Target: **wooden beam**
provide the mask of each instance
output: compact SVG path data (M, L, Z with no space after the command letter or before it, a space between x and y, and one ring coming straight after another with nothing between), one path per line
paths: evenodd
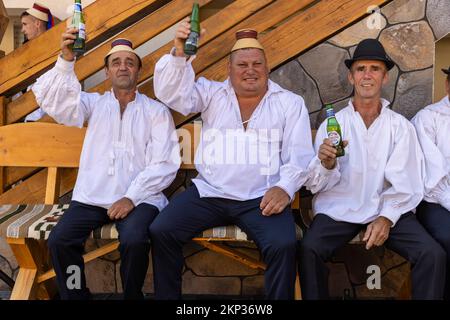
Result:
M57 204L59 200L60 178L60 171L61 170L56 167L49 167L48 170L46 186L46 191L44 204Z
M233 259L254 269L266 270L266 267L264 263L255 259L232 248L216 243L212 243L208 241L198 240L192 239L197 243L211 250L216 252L227 256Z
M60 41L61 35L66 28L66 20L41 35L15 50L10 54L0 60L0 94L5 94L10 95L15 91L26 88L26 86L32 83L37 76L41 74L55 62L60 50ZM151 11L155 10L167 2L162 0L98 0L93 3L84 9L85 16L86 20L87 44L88 49L94 47L120 30L124 29L135 22L140 19Z
M23 167L5 167L4 169L4 173L5 179L4 177L5 185L4 183L5 189L7 189L11 187L11 186L21 180L23 180L38 172L40 170L42 170L42 168Z
M42 123L34 122L36 123L20 123L0 127L0 139L2 143L0 146L0 164L5 166L44 167L64 167L73 168L78 167L80 154L84 139L86 128L82 128L70 127L58 124Z

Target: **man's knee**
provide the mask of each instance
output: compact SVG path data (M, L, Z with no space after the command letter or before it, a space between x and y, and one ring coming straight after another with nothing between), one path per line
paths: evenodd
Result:
M150 246L150 237L148 233L146 232L127 232L120 235L120 246L124 248L136 248Z

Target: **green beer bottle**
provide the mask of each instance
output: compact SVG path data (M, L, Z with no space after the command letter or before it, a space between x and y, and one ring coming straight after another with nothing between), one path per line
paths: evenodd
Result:
M77 57L85 53L86 49L85 38L86 40L86 35L85 22L82 10L81 0L75 0L74 7L74 11L72 21L72 26L79 29L77 35L76 33L76 38L72 46L72 50Z
M337 150L337 155L335 156L340 157L345 155L345 152L343 144L341 129L339 124L335 116L334 110L332 104L330 104L326 106L327 125L327 133L328 137L331 141Z
M199 9L199 4L194 2L193 6L190 23L190 33L188 37L185 42L184 49L184 53L189 56L194 55L197 53L199 37L200 35Z

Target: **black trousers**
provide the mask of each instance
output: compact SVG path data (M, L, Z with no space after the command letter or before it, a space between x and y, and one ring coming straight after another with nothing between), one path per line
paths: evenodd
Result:
M442 246L447 255L446 266L446 276L444 294L444 300L450 300L450 212L440 205L423 201L417 208L417 217L419 221L436 241Z
M48 245L56 275L57 284L59 289L61 299L90 299L90 293L86 286L86 281L84 271L83 255L85 242L93 230L111 221L107 215L107 210L103 208L72 201L68 210L51 232L48 241ZM155 206L147 204L140 204L124 219L115 221L119 236L119 248L121 260L120 271L124 295L124 299L143 299L142 289L148 267L149 259L150 242L148 228L159 211ZM75 274L73 266L78 267L81 271L80 288L69 285L71 275Z
M445 275L445 264L446 256L444 251L438 243L431 237L417 220L414 214L410 212L403 215L391 230L388 239L385 243L386 247L397 253L409 261L412 266L412 293L413 299L442 299L443 293L443 282ZM338 222L323 214L317 214L301 242L299 250L299 271L303 299L328 299L328 270L325 263L329 260L337 248L342 247L361 231L366 225Z
M282 213L268 217L262 215L260 207L261 198L245 201L240 201L218 198L200 198L198 191L195 186L191 186L184 192L175 197L171 202L158 216L150 227L150 234L152 242L152 247L155 295L156 299L180 299L181 295L183 263L184 259L182 250L183 245L206 229L219 226L234 224L240 227L257 245L267 266L265 273L265 290L269 299L293 299L295 290L295 270L296 246L295 223L290 208L286 208Z

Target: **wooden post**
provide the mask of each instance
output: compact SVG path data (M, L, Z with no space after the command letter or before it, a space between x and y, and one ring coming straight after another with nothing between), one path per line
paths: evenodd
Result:
M60 184L60 172L58 168L56 167L49 167L48 170L46 189L45 200L45 204L54 204L58 203L59 198Z
M47 267L46 258L46 253L42 251L43 248L36 239L25 238L7 238L7 241L11 248L18 263L20 268L16 280L10 299L13 300L43 299L47 299L51 298L52 294L45 285L39 285L36 278L45 271Z

